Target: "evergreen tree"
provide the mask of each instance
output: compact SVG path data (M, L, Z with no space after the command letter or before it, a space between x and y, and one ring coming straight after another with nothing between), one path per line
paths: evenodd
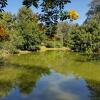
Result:
M38 15L37 14L33 14L32 10L27 8L28 7L23 7L19 10L18 17L18 21L20 32L21 33L24 40L22 48L28 50L33 50L34 49L36 45L41 44L41 43L44 39L45 36L43 27L41 27L41 25L38 20ZM41 28L42 31L40 31L40 26Z

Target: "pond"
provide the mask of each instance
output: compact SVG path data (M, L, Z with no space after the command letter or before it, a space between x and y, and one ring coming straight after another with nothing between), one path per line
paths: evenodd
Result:
M29 54L19 55L15 55L11 56L4 66L1 66L0 71L0 100L100 100L100 62L98 61L88 61L86 57L80 54L64 51L48 51L46 52L36 52Z

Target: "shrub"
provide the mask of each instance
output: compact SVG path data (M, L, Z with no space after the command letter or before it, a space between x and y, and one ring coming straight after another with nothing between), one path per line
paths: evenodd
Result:
M55 41L51 40L53 41L47 41L46 46L46 47L51 48L58 48L63 47L63 45L62 41L57 41L53 40Z

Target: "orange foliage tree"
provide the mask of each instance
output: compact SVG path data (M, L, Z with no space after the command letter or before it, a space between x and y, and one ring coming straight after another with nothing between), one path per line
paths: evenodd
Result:
M5 28L2 26L0 26L0 41L7 40L8 39L8 35Z

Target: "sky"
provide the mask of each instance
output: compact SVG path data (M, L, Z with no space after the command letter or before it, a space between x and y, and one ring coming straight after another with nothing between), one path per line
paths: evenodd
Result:
M72 10L76 10L80 15L80 18L79 19L75 21L75 23L82 24L86 18L86 14L89 9L89 6L88 6L90 2L90 0L71 0L71 3L68 3L65 7L65 9L66 11L72 9ZM10 13L17 14L18 10L22 7L22 1L24 0L8 0L8 4L6 8L5 7L5 11L12 12ZM31 7L34 13L35 12L39 11L40 13L40 9L38 9L38 10L33 7Z

